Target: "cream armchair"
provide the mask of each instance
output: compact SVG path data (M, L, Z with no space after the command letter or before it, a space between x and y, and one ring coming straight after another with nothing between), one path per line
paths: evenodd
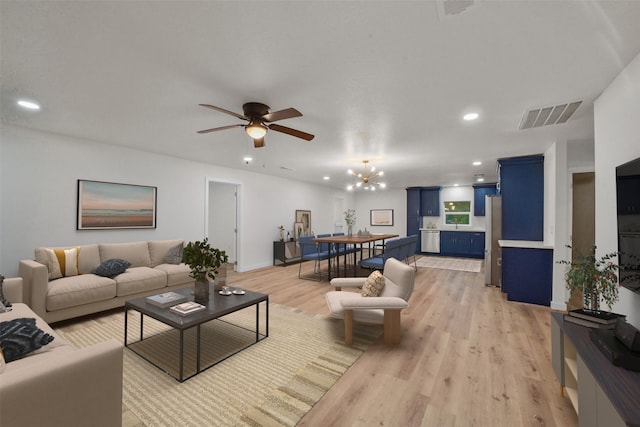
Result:
M345 327L345 344L351 344L353 337L353 322L383 325L385 344L399 344L401 340L401 325L400 316L401 310L408 307L408 301L414 289L415 277L415 272L413 268L406 264L393 258L389 258L385 261L383 275L386 281L379 297L365 297L359 292L344 292L342 288L358 289L363 286L367 278L335 278L331 280L331 285L337 290L326 293L326 300L332 317L344 319Z

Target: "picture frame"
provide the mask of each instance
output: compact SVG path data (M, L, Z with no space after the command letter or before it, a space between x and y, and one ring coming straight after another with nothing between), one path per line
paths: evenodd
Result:
M370 226L394 226L394 209L371 209L370 212Z
M295 210L295 223L303 223L302 232L301 236L311 235L311 210Z
M131 229L148 228L156 228L157 209L157 187L78 179L77 184L77 230Z
M298 242L299 238L302 234L303 227L303 223L301 222L295 222L294 225L294 240Z

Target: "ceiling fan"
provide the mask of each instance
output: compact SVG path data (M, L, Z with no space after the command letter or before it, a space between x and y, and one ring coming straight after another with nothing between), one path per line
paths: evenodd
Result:
M255 102L250 102L243 105L243 110L244 114L240 114L215 106L207 104L198 104L201 106L222 112L248 122L248 124L238 124L219 127L203 130L196 132L201 134L239 127L244 127L247 133L254 141L254 146L257 148L264 147L264 137L269 129L309 141L313 139L314 135L277 124L272 123L276 121L303 116L300 112L293 108L288 108L280 111L270 112L268 106L264 104Z

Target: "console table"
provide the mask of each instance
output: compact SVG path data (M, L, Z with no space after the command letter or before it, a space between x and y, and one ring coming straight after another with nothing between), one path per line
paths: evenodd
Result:
M589 328L564 321L563 313L553 312L551 316L552 365L562 387L561 392L567 394L577 414L580 427L595 426L607 427L630 426L640 426L640 373L614 366L594 344L589 336Z
M286 266L288 263L300 261L300 257L298 245L296 241L273 241L273 265L281 265Z

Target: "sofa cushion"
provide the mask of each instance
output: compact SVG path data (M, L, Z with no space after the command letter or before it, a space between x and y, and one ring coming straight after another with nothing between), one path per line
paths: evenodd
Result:
M79 250L78 247L67 249L55 249L45 248L48 261L48 271L50 280L62 277L74 276L79 274L78 267L78 254Z
M151 264L149 253L148 243L145 241L139 241L141 242L123 243L99 244L100 258L101 262L111 259L124 259L131 263L131 267L149 267Z
M130 265L131 265L128 261L120 259L108 259L102 263L92 271L92 273L100 276L112 278L117 275L125 272Z
M46 300L46 307L47 311L53 311L100 301L116 297L116 284L113 279L92 274L84 274L79 276L69 277L57 279L49 282Z
M161 264L155 267L156 270L164 271L167 275L167 286L172 286L180 284L190 284L194 283L194 278L189 277L190 269L187 265L183 263L177 264L170 264Z
M372 272L366 280L362 287L362 295L365 297L376 297L380 295L385 285L385 277L377 270Z
M166 255L164 259L164 263L177 265L182 263L184 247L182 243L180 243L170 248Z
M168 240L148 241L148 249L150 257L150 266L155 267L158 265L169 262L165 260L170 249L180 245L180 247L184 247L184 241L177 239L175 240ZM182 262L182 258L180 255L180 259L177 263L176 261L175 264Z
M150 290L159 289L167 286L167 276L165 272L160 270L147 267L131 267L125 272L113 278L116 282L117 286L116 292L117 296L133 295Z
M78 272L81 274L85 274L89 273L101 263L97 244L93 244L91 245L70 246L64 247L56 247L50 249L69 249L78 248ZM49 261L47 254L46 248L40 247L35 249L35 261L47 266Z
M8 363L21 358L53 341L54 337L43 331L37 327L35 318L19 318L6 321L0 323L0 346L4 356L4 360Z

